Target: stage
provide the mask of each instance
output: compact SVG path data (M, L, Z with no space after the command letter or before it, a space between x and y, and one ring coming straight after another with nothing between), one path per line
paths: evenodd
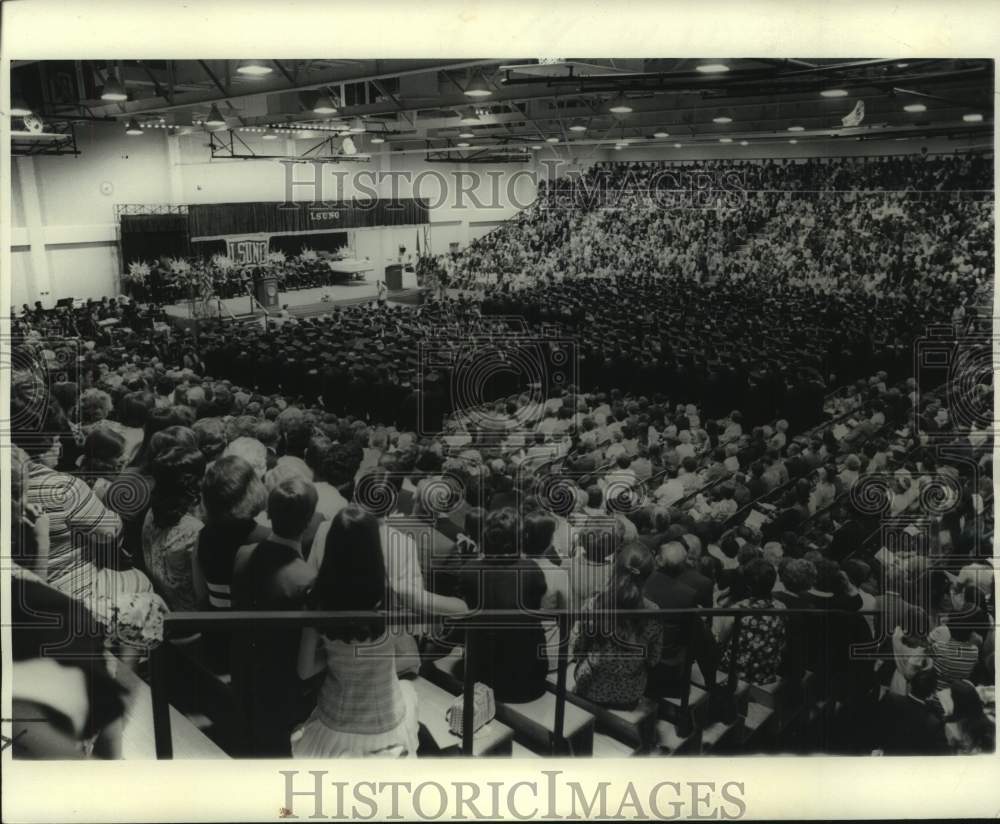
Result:
M287 307L288 313L294 317L309 317L323 314L333 306L355 305L377 300L378 282L359 280L314 288L286 291L279 293L278 307L272 313ZM229 319L247 319L264 314L249 296L224 299L214 299L210 302L211 310L208 316ZM192 307L188 302L164 306L164 310L170 319L183 325L192 320ZM388 304L415 304L419 302L419 290L415 288L387 292Z

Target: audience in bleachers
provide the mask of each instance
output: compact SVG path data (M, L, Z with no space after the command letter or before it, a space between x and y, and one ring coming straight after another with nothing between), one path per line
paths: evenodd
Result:
M242 726L227 747L237 755L412 756L419 750L417 697L409 680L447 645L460 646L476 681L491 687L498 702L519 705L542 698L557 662L558 630L542 611L567 609L576 695L608 710L629 709L688 691L692 660L714 699L720 674L804 707L811 675L829 706L857 717L817 747L836 752L975 752L992 750L993 589L990 431L964 425L962 403L991 410L989 377L956 400L945 372L932 384L914 380L912 346L931 322L967 324L989 297L993 204L969 191L990 188L985 159L959 157L744 164L745 210L650 210L644 199L659 166L596 166L586 177L602 198L629 194L615 209L566 209L557 196L584 197L558 180L536 205L450 264L495 284L422 307L348 307L269 331L215 325L194 340L172 332L86 346L39 316L20 320L26 362L48 365L12 378L17 576L48 597L72 598L95 616L86 639L121 658L157 641L157 610L390 610L408 615L400 629L374 619L291 632L258 627L231 641L210 632L185 642L231 679ZM458 404L447 359L465 353L474 339L502 366L531 346L559 357L579 355L579 372L557 386L524 386L501 369L489 396ZM98 681L107 710L72 728L74 741L86 741L121 715L113 681ZM444 618L481 609L516 609L522 614L445 629ZM652 607L687 610L686 615L638 620L615 611ZM889 539L882 530L888 514L912 525ZM415 354L429 347L440 356L427 371ZM714 607L748 611L728 618L697 614ZM886 200L881 212L860 201L876 192Z

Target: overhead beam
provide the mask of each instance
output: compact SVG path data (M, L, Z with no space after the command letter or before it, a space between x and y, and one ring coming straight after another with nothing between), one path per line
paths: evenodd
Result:
M346 83L357 83L443 70L448 69L454 70L474 66L495 64L496 60L471 60L443 62L425 59L397 61L397 65L381 72L372 72L363 65L359 68L346 71L342 68L335 69L304 83L289 83L283 79L277 83L264 81L254 84L252 89L237 92L233 90L220 94L212 91L196 92L176 96L174 104L164 104L154 99L144 99L122 103L122 114L158 113L175 109L216 103L221 99L228 99L232 102L263 95L297 91L308 91ZM118 109L107 106L108 113L116 113Z

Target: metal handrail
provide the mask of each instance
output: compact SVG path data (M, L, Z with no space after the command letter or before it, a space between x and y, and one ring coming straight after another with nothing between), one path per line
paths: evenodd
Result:
M354 621L384 620L387 627L404 628L429 617L418 612L384 611L267 611L177 612L166 614L164 621L164 638L190 636L197 632L234 630L241 631L287 629L338 625ZM447 624L466 628L463 694L463 712L462 751L464 755L473 755L474 670L470 663L478 642L477 630L494 624L476 622L491 619L513 619L556 620L559 632L555 719L553 736L557 746L565 748L564 728L566 695L566 674L570 659L566 653L571 619L580 617L581 612L572 610L544 610L492 609L447 616L434 616ZM774 615L788 617L797 615L840 614L855 616L880 615L880 610L780 608L693 607L683 608L598 610L621 617L644 617L652 619L674 616L689 618L692 634L697 630L699 619L730 615L735 618L730 644L735 647L740 629L740 618L755 615ZM167 644L151 649L149 664L150 669L155 748L158 759L169 759L173 756L166 656ZM690 681L693 635L686 646L681 701L681 714L687 714L690 689L683 688ZM730 655L732 669L726 686L731 695L736 687L736 655Z

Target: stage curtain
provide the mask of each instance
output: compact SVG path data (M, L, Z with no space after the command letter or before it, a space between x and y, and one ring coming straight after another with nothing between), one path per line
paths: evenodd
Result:
M425 224L430 221L426 198L407 198L402 199L380 199L368 201L344 201L325 203L302 203L291 205L274 202L204 204L189 206L188 227L190 237L198 238L225 235L295 232Z
M148 214L144 215L122 215L120 219L121 243L123 271L127 271L129 264L136 261L154 262L163 257L182 257L190 254L187 216L182 214Z

